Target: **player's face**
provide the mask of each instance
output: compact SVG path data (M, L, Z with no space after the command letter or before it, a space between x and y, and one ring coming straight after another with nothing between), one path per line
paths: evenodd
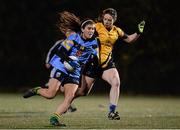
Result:
M89 24L84 27L86 28L82 28L82 35L84 39L88 39L92 38L93 34L94 36L95 29L95 25L93 24Z
M104 26L108 29L111 29L113 25L114 21L113 17L109 14L105 14L103 18L103 22Z

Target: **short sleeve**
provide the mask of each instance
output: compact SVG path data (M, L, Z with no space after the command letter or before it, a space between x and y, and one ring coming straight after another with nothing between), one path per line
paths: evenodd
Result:
M121 29L117 27L117 29L116 27L119 37L123 37L124 35L124 31Z
M66 40L65 39L62 43L62 46L67 50L69 51L72 47L73 45L74 47L74 42L72 42L76 39L76 35L78 34L71 34L73 35L69 35Z

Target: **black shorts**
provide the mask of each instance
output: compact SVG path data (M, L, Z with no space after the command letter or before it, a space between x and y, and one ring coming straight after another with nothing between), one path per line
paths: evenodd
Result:
M83 70L82 74L87 76L93 78L97 77L98 72L97 74L98 68L98 66L93 64L88 64L88 66L87 64Z
M74 84L75 84L79 85L80 81L80 78L78 78L72 77L65 73L55 68L54 67L51 71L50 77L53 78L54 78L61 82L61 85L64 86L64 85L69 83Z
M68 76L70 77L66 77L63 81L61 85L64 86L66 84L75 84L79 85L80 81L80 80L81 79L72 77Z
M65 73L55 68L54 67L51 71L50 76L52 78L54 78L61 82L63 82L63 81L68 75Z
M101 70L104 71L112 68L116 68L115 63L113 58L111 58L107 64L108 65L103 68L101 66Z
M103 68L101 67L103 66L99 66L92 64L90 64L85 67L83 71L83 75L85 75L92 78L101 78L104 71L112 68L116 68L115 63L112 57L107 64L107 66Z

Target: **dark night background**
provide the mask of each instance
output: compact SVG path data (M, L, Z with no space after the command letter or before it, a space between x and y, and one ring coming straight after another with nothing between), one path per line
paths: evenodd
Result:
M57 20L57 13L63 10L71 11L81 18L89 17L95 19L102 10L109 7L115 8L118 12L118 18L115 24L123 29L126 33L130 34L135 32L139 22L144 19L146 22L144 33L134 44L130 45L127 44L122 41L119 41L115 48L114 52L116 64L120 74L121 80L121 92L129 94L158 94L179 95L180 91L180 81L179 77L180 69L180 62L179 58L180 54L179 35L180 33L178 4L174 2L166 0L161 1L153 0L83 0L40 0L36 1L30 0L23 0L15 1L1 0L0 3L0 92L18 92L45 83L48 79L49 73L44 66L45 58L49 48L53 45L55 41L62 38L62 34L60 34L56 26ZM95 85L94 90L98 92L102 92L109 89L107 85L104 81L99 80Z

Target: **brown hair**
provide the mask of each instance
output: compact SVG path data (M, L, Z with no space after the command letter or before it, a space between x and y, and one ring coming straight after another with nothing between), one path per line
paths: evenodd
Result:
M79 18L75 15L74 14L67 11L62 11L64 12L61 12L57 15L59 15L59 19L57 25L61 32L64 34L68 31L66 30L71 30L75 32L81 31L80 30L81 26L81 22Z
M113 17L114 21L115 22L117 18L117 11L115 9L111 8L106 8L108 9L103 10L101 14L99 15L98 20L100 22L104 21L103 20L104 15L107 14L111 15Z

